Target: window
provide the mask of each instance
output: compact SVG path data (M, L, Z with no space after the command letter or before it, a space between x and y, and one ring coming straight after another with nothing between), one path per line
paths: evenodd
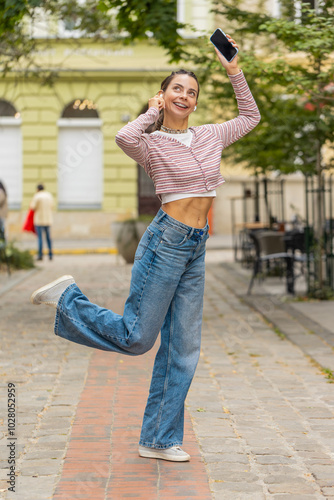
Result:
M10 102L0 99L0 156L1 160L0 167L0 178L7 189L9 209L20 209L22 201L22 146L21 119L20 114Z
M206 33L212 29L213 21L213 15L211 10L214 6L212 0L177 0L177 22L189 24L194 27L196 31L190 30L188 28L182 29L180 35L185 38L195 38Z
M58 152L58 201L60 209L101 209L103 193L103 138L101 128L102 122L99 117L96 104L92 100L86 99L76 99L66 106L58 123L59 129Z
M316 0L271 0L270 6L270 10L271 14L275 17L282 17L290 19L294 19L298 22L303 22L301 10L303 4L308 4L308 8L314 9L319 7L320 2L317 4Z

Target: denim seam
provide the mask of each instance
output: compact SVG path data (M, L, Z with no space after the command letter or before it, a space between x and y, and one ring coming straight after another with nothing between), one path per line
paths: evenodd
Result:
M141 255L139 256L135 256L135 260L137 261L142 260L151 242L154 235L154 233L148 229L147 230L148 234L150 235L150 239L149 240L145 246L142 250L143 250ZM139 246L139 244L137 248L138 250Z
M55 335L59 336L58 332L59 322L59 317L60 313L58 309L57 308L56 312L54 324L54 331Z
M129 331L129 335L128 340L132 337L136 324L138 320L139 314L138 314L140 307L145 288L151 269L156 256L156 251L159 245L159 242L158 244L154 250L154 252L152 251L153 255L148 267L145 281L142 286L141 292L137 302L137 307L135 317L135 319L131 327L131 331Z
M59 336L58 334L59 318L61 312L60 308L67 292L71 289L77 284L73 283L67 287L63 292L60 297L57 304L54 329L56 335Z
M68 291L76 286L76 283L72 283L74 284L69 285L62 294L59 300L57 305L57 309L55 321L55 333L59 336L57 332L58 332L59 319L60 314L63 314L67 318L81 326L87 327L86 326L86 325L77 320L66 313L61 307L66 294ZM113 339L118 341L122 341L123 339L113 336L106 334L110 339ZM94 331L98 336L102 335L98 331L91 327L92 331Z
M96 330L91 326L89 328L99 336L100 336L103 338L104 335L109 338L112 339L119 341L124 341L124 339L106 334L105 333L102 337L101 333ZM74 322L81 326L86 327L87 325L81 322L67 314L66 313L66 312L62 310L61 313L69 319ZM91 341L89 342L93 342L92 339L88 339Z
M191 264L192 264L198 259L202 257L202 256L206 254L206 241L204 241L204 248L202 252L203 253L198 254L200 247L201 247L203 242L196 248L193 249L192 257L189 259L185 266L185 273Z
M156 442L156 438L161 421L163 408L165 403L165 396L167 391L169 379L169 373L171 358L171 350L172 342L171 340L173 335L174 321L174 298L171 303L171 314L169 338L168 354L166 371L164 385L160 406L157 418L153 440L154 444Z
M162 239L163 236L165 231L168 228L165 228L161 237L161 241L160 239L162 245L172 249L178 250L181 247L189 240L188 235L184 235L184 236L183 240L179 243L170 243Z

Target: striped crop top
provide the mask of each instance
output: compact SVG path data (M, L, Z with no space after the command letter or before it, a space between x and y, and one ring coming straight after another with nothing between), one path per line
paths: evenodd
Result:
M193 137L189 147L174 138L160 134L145 133L146 128L158 119L159 112L156 107L152 107L145 113L123 127L116 136L116 143L126 154L143 167L154 183L157 196L161 199L161 193L198 193L214 190L224 182L220 169L221 156L222 150L251 131L260 122L260 114L242 71L236 75L228 75L233 86L238 104L239 114L236 118L219 124L212 124L190 127Z

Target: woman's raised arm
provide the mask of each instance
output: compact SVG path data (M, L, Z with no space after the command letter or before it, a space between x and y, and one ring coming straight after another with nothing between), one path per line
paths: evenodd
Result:
M226 70L235 92L239 111L239 115L235 118L220 124L207 125L221 140L225 148L254 129L261 119L260 112L249 88L246 80L242 71L238 66L238 53L230 63L221 55L219 51L215 48L218 58L223 66ZM226 35L234 47L238 47L234 40L228 35Z

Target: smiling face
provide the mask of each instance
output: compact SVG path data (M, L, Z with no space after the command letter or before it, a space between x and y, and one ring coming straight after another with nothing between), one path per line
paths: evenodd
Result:
M168 117L180 120L186 120L190 114L194 109L197 103L198 89L198 84L194 78L186 74L176 74L169 84L163 95L165 103L164 113L166 118Z

